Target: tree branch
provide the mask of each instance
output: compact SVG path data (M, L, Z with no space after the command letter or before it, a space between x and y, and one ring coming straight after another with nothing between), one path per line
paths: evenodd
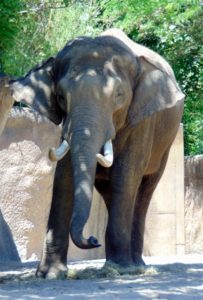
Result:
M34 8L30 8L26 10L20 11L19 14L35 13L41 11L49 9L63 9L67 7L66 5L62 5L60 4L62 3L57 3L61 5L60 6L59 7L56 2L55 4L56 4L55 6L51 5L53 6L49 5L51 6L45 4L44 2L43 4L42 4L38 7Z

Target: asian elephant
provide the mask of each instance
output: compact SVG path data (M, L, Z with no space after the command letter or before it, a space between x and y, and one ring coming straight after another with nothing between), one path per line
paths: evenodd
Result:
M62 123L61 145L56 149L50 149L50 159L57 160L57 164L54 181L52 202L42 258L37 270L36 275L40 277L55 278L65 274L66 268L69 232L75 245L83 249L88 249L101 246L95 237L84 238L83 230L89 216L94 185L103 197L108 211L108 222L105 241L106 260L124 266L145 264L142 259L143 239L146 213L153 193L162 175L167 161L169 150L176 134L182 116L184 96L177 83L172 70L168 63L160 56L154 52L132 41L119 29L110 29L96 38L84 37L79 37L67 43L57 55L31 70L26 76L11 82L11 87L15 101L23 101L47 117L56 124Z

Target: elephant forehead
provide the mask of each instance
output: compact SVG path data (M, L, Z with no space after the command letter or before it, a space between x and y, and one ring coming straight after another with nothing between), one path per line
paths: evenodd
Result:
M91 79L96 81L99 80L101 84L101 79L102 77L102 81L107 81L108 77L117 75L116 74L116 73L113 66L111 62L107 61L101 62L94 61L96 62L86 62L81 63L81 61L79 61L73 65L69 70L66 77L76 82L78 82L83 79L85 80L89 78L91 82Z
M94 77L101 73L101 70L97 68L98 69L91 67L87 67L89 68L82 68L79 70L72 70L72 73L71 71L70 76L73 80L78 81L84 76L87 76Z
M90 67L89 69L83 70L76 75L74 79L75 83L77 84L76 87L81 88L79 87L84 88L97 91L97 92L101 91L103 92L105 96L111 95L114 90L117 83L122 81L121 80L121 79L113 74L106 73L105 70L98 69L92 68Z
M80 57L72 61L72 63L70 69L71 72L75 72L82 71L86 72L90 70L95 70L96 73L100 73L104 71L102 70L109 69L113 69L112 59L108 57L103 57L97 56L99 57L92 55L87 55L89 56L83 55L85 56L80 56Z
M122 82L121 74L117 72L114 60L114 56L109 57L108 59L99 57L93 52L94 56L92 59L84 59L84 57L81 57L72 61L66 74L60 81L59 84L63 90L69 89L70 92L84 90L85 88L86 93L90 91L104 94L106 96L111 96L114 91L116 86L121 84Z

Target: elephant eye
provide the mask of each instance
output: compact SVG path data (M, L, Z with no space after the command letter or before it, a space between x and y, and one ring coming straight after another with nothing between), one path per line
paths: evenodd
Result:
M117 106L121 106L123 104L124 100L124 93L122 88L120 87L119 87L116 92L115 99L116 104Z
M118 90L116 96L118 97L122 97L123 95L123 91L122 90Z
M62 102L63 104L64 98L62 94L58 94L57 97L57 99L60 105Z
M63 111L66 111L66 106L64 97L60 92L57 96L57 101L60 107Z

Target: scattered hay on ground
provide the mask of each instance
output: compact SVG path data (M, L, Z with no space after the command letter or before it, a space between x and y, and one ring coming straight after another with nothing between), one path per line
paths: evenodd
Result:
M36 280L35 274L35 270L31 269L33 270L26 269L28 270L23 270L7 272L0 272L0 284L3 284L11 281L14 282L28 281L32 280Z
M68 270L68 279L89 279L110 278L114 278L126 275L153 275L158 274L157 268L156 268L152 266L137 266L121 267L116 264L107 262L102 268L100 268L88 267L81 270L76 269L72 268Z
M75 265L70 265L68 269L67 276L58 279L81 280L96 279L100 279L104 278L113 279L121 277L123 278L127 276L150 276L167 273L184 273L188 270L188 266L184 264L179 263L175 264L171 264L151 266L150 265L146 266L130 266L125 268L113 263L107 262L103 266L95 264L95 266L87 266L87 264L78 268L78 265L74 266ZM18 268L17 270L0 272L0 284L11 282L17 282L34 280L42 280L35 277L35 268Z

